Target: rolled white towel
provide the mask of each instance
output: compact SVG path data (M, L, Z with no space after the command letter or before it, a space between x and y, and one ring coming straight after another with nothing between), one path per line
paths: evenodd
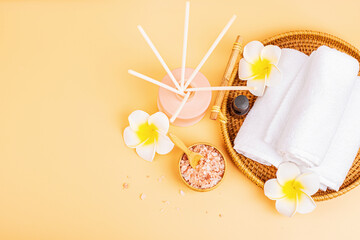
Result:
M360 78L356 76L356 81L343 115L341 119L338 127L323 161L318 167L310 168L309 170L316 172L319 176L321 184L333 190L338 191L344 181L360 148Z
M280 156L271 145L267 143L263 140L268 126L293 80L308 56L296 50L290 49L282 49L278 67L282 73L282 79L281 83L273 87L267 87L266 91L262 97L258 97L256 101L246 117L234 141L234 149L239 153L253 160L266 165L273 165L277 167L282 160Z
M292 104L290 111L281 113L288 115L287 121L277 144L277 150L286 160L294 162L301 166L312 167L320 165L326 154L337 129L346 105L348 101L359 70L359 64L356 59L344 53L326 46L322 46L312 53L310 61L305 73L303 81L298 91L290 92L287 94L295 94L296 98Z
M274 115L270 122L265 134L264 141L276 148L279 139L285 126L288 119L288 115L293 105L296 100L297 94L299 90L303 84L305 76L307 72L308 67L311 63L311 61L314 55L310 55L306 62L301 66L301 68L292 82L291 85L286 93Z

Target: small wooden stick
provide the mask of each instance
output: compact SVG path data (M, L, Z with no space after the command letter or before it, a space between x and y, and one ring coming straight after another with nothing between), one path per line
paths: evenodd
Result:
M185 76L186 57L187 53L188 31L189 21L190 2L188 0L186 3L185 18L184 29L184 33L183 47L182 58L182 63L181 74L181 78L180 85L183 91L184 86Z
M176 119L185 105L190 95L190 92L188 92L183 99L180 105L172 117L171 116L170 122L173 123Z
M236 76L236 74L239 62L241 58L242 52L243 38L239 35L238 35L234 44L233 47L229 60L225 69L225 70L222 81L221 86L227 86L229 82L233 80ZM215 109L219 109L219 106L220 107L224 97L225 91L222 91L218 93L218 94L213 107ZM215 120L216 120L218 115L218 111L212 111L210 115L210 119Z
M183 96L185 95L184 93L176 89L165 84L161 82L151 78L147 76L137 72L133 70L128 70L128 73L132 75L140 78L144 80L159 86L164 88L177 94L179 94Z
M180 86L168 67L158 51L152 42L149 37L141 26L142 25L137 25L138 29L150 47L160 62L174 84L178 90L181 90Z
M193 88L189 88L185 90L189 92L206 91L222 91L239 90L255 90L255 87L239 86L221 86L219 87L207 87Z
M184 90L188 87L199 71L208 58L221 40L228 30L232 24L235 20L236 19L236 15L233 15L232 17L221 32L216 39L210 48L194 71L185 84L184 89Z

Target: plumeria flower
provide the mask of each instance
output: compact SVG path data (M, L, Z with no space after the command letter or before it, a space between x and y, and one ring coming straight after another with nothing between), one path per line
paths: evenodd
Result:
M280 164L276 174L277 179L271 179L266 182L264 186L264 192L267 197L273 200L276 200L276 208L278 212L284 215L289 217L293 216L297 212L303 214L312 212L316 207L315 201L310 197L317 192L320 186L320 182L318 176L314 173L310 172L301 174L300 170L296 164L289 162L285 162Z
M167 154L173 149L174 145L170 139L166 135L169 129L169 121L167 116L163 112L158 112L150 116L149 114L145 112L140 110L136 110L130 114L128 118L130 125L129 127L125 128L123 136L125 143L128 147L135 148L138 155L143 159L151 162L154 158L156 152L159 154Z
M253 41L244 46L243 57L240 61L239 66L239 78L243 80L247 80L247 86L251 87L255 87L255 90L250 90L251 93L257 96L262 96L265 90L265 86L274 86L280 82L283 76L277 66L281 55L281 50L278 46L270 45L264 46L261 42L257 41Z

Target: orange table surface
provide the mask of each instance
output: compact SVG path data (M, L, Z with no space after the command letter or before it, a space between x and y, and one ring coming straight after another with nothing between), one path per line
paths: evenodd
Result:
M273 202L265 197L262 191L243 175L228 158L228 173L221 186L213 191L205 193L191 191L182 183L177 171L177 163L181 150L175 149L167 156L157 156L152 164L140 159L133 150L126 147L121 134L128 124L127 117L133 110L140 109L152 113L156 112L157 87L129 75L126 71L130 68L160 80L166 73L136 28L141 23L170 67L175 68L181 66L181 55L185 1L135 0L63 0L0 0L0 219L0 239L8 240L17 239L36 240L79 239L173 239L355 239L360 232L358 225L360 189L356 189L337 199L319 203L314 213L287 218L277 213ZM236 35L241 34L246 42L263 39L288 30L307 29L327 32L342 38L360 48L360 1L309 1L193 0L191 2L187 67L196 67L222 28L234 13L239 17L201 70L214 86L219 84ZM208 112L204 119L197 124L188 128L170 127L172 131L189 144L201 141L211 142L225 152L219 123L211 120ZM148 197L142 201L139 197L142 192ZM124 190L122 184L128 182L129 188ZM179 194L180 189L184 191L184 196Z

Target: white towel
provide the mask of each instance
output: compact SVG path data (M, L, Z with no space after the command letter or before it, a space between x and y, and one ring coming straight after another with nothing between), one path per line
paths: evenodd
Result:
M288 115L287 121L277 144L277 150L286 160L294 162L301 166L313 167L320 165L326 154L336 131L355 82L359 69L359 64L356 59L344 53L326 46L321 46L312 54L310 62L306 70L302 84L296 93L288 91L288 94L296 94L296 99L292 104L290 112L286 113L281 113Z
M262 164L278 166L282 159L272 146L263 140L267 128L289 87L302 65L308 57L304 54L296 50L290 49L282 49L278 67L282 73L282 81L279 85L272 87L268 87L262 97L258 97L256 101L246 117L234 141L234 149L239 153Z
M313 171L319 175L321 184L337 192L344 181L349 170L360 148L360 78L357 76L356 81L347 105L336 132L332 140L329 148L322 163L318 167L310 168L309 170Z
M284 97L281 103L275 113L273 118L270 122L265 134L264 141L270 144L275 148L285 126L288 118L288 114L293 106L293 103L296 101L297 93L303 84L306 73L309 66L314 55L310 55L310 56L307 60L302 66L300 70L296 76Z

